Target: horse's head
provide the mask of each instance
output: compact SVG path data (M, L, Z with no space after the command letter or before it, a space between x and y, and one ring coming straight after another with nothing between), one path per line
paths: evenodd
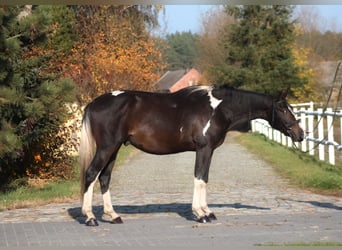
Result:
M285 98L287 94L287 93L282 92L278 97L274 99L272 107L272 117L271 126L276 129L280 131L287 136L291 137L293 141L299 142L303 140L304 138L304 132L302 128L300 127L299 122L296 118L294 112L293 114L292 108L288 103Z

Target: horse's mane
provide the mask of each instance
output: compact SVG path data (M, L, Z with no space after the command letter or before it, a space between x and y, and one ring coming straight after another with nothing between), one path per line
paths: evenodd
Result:
M197 86L193 86L181 89L174 93L175 95L189 97L198 97L202 96L207 95L208 91L212 89L213 88L212 86L196 85Z

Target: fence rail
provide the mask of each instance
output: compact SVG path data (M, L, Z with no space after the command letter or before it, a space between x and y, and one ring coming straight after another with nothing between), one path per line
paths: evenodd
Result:
M304 105L310 107L306 108L302 105L292 105L295 107L302 106L300 109L294 108L294 112L298 117L300 119L301 125L306 134L306 138L300 143L295 143L297 148L312 155L318 154L319 159L323 161L327 160L330 164L335 165L337 159L342 161L342 110L334 111L330 108L323 112L323 109L313 110L313 105ZM256 119L251 122L252 131L262 133L270 139L278 142L285 146L293 147L293 143L290 138L280 133L279 131L272 128L267 121L260 119Z

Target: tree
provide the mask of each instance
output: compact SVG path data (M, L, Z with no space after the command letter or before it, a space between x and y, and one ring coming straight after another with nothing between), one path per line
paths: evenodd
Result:
M294 24L291 20L292 7L288 6L280 6L276 5L268 6L247 5L245 6L228 6L226 9L227 14L232 15L236 18L237 23L232 25L231 30L226 38L225 46L228 52L227 64L216 68L211 71L218 76L218 82L227 83L233 86L246 88L268 93L275 93L285 89L302 86L306 80L299 77L298 73L300 69L294 63L294 59L291 48L295 37L294 28Z
M169 70L186 69L194 67L195 62L198 56L197 41L198 36L190 31L188 32L177 32L173 34L168 34L165 39L165 42L167 46L164 51L165 59L169 66L166 68Z
M202 26L201 30L198 36L197 42L198 54L197 60L195 60L195 64L202 73L202 81L206 83L216 83L219 78L215 73L215 69L220 67L226 64L226 60L228 56L227 48L226 50L225 45L225 40L232 24L235 23L235 18L227 14L222 6L219 6L211 9L203 15L201 20Z
M162 60L161 46L158 46L160 40L151 36L148 30L150 26L156 25L156 15L157 7L149 6L98 6L96 7L86 6L77 7L77 26L79 41L74 47L72 55L69 59L70 67L65 75L71 77L76 83L80 93L79 98L81 102L88 102L99 95L117 89L136 89L151 90L154 84L160 76L165 66Z
M334 31L334 24L329 24L327 20L320 16L317 9L313 6L302 6L297 13L298 26L301 31L296 38L296 42L299 47L310 49L310 61L335 60L340 60L342 57L342 34L338 32Z
M23 10L20 6L0 7L0 18L1 22L0 43L1 56L0 63L6 65L0 74L0 118L0 184L4 185L13 178L30 175L39 177L43 168L49 166L46 170L54 176L60 176L67 172L67 168L62 171L54 171L51 166L68 167L72 169L70 158L63 152L59 151L63 141L59 138L60 126L69 115L65 104L74 100L74 86L71 80L59 78L60 72L50 64L51 60L64 51L60 42L55 41L62 33L62 29L55 27L61 24L57 19L56 13L61 14L61 11L55 11L60 7L40 6L32 9L30 13L18 18ZM68 10L64 9L63 14L67 14Z

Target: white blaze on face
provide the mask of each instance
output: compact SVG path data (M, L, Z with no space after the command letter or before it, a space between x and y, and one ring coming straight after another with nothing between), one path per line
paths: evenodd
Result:
M210 105L212 108L214 113L215 110L219 105L222 101L223 100L218 99L212 95L212 90L208 91L208 93ZM205 136L207 132L210 127L210 120L206 123L205 127L204 127L202 132L204 136Z
M118 90L114 91L112 93L113 96L117 96L123 93L124 93L124 91Z

